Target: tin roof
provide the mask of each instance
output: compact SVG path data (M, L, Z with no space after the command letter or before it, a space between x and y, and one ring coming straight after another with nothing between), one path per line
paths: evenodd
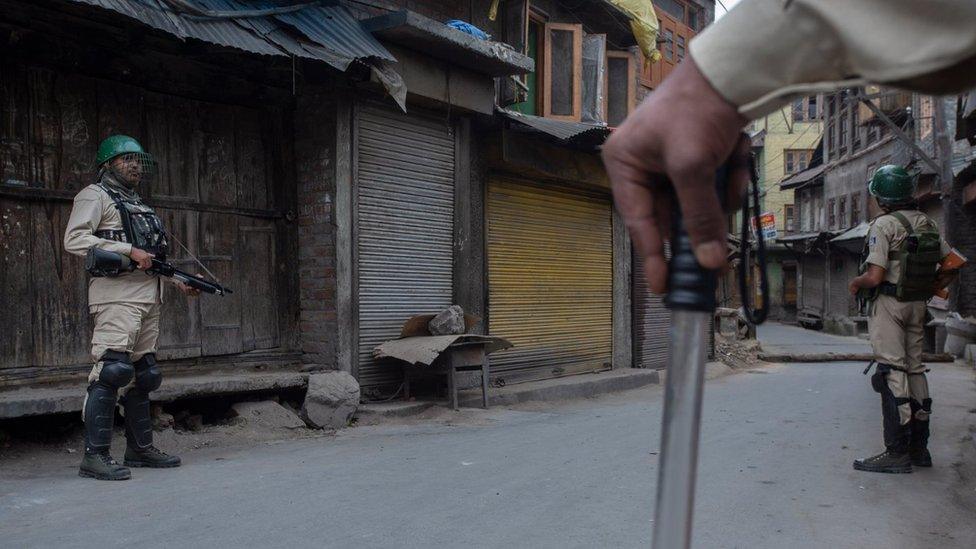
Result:
M826 164L821 164L819 165L799 172L781 180L780 185L780 189L788 189L795 188L814 180L823 173L827 166Z
M114 11L184 40L190 38L262 55L285 56L293 55L322 61L340 70L345 70L354 59L378 59L395 62L393 55L359 25L358 21L342 6L308 6L296 11L254 17L214 18L185 13L176 10L164 0L68 0ZM282 7L272 0L253 0L245 4L242 0L182 0L187 4L204 11L231 12Z
M595 147L603 142L610 131L607 126L586 123L565 121L524 114L504 108L498 108L498 112L508 118L532 129L545 133L563 141L587 144Z

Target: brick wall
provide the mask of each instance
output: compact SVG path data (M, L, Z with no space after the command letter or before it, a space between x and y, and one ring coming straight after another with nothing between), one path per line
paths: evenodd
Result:
M298 196L300 319L300 338L304 364L334 369L336 363L336 275L335 229L333 204L335 193L335 104L330 94L304 96L299 99L295 122Z

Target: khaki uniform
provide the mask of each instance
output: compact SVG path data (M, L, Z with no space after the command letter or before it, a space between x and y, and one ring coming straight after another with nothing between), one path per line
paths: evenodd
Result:
M935 92L961 91L976 84L976 70L958 70L949 75L933 73L976 60L976 3L971 0L942 0L938 2L920 2L916 0L743 0L726 15L690 42L690 54L708 81L749 119L756 119L775 110L793 97L872 83L899 83L913 90Z
M925 301L901 302L896 297L881 294L872 302L869 323L870 340L875 358L880 367L876 375L882 375L897 407L898 424L908 426L913 419L926 422L925 429L927 435L927 424L931 411L931 399L922 359L924 328L927 306ZM885 268L885 283L897 284L901 273L900 260L890 258L892 252L897 251L908 235L907 229L893 216L886 214L874 219L868 234L868 255L865 262ZM936 224L920 211L900 210L902 214L916 231ZM951 249L943 239L941 245L942 257L948 255Z
M95 364L89 376L89 383L98 379L102 364L99 360L107 350L129 353L132 361L137 361L146 353L155 353L159 332L159 322L163 291L160 277L148 275L144 271L139 270L114 277L94 277L90 279L88 295L89 311L95 317L91 354ZM94 233L99 231L123 229L121 216L110 196L96 184L88 186L76 195L63 242L65 250L83 257L91 246L127 255L131 252L131 244L98 237ZM114 188L129 195L133 192L115 184Z

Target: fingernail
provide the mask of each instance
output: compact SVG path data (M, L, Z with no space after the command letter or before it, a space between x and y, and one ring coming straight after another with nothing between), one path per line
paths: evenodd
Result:
M695 249L695 254L699 264L706 268L713 269L721 267L726 261L726 247L721 243L717 241L709 241L699 244Z

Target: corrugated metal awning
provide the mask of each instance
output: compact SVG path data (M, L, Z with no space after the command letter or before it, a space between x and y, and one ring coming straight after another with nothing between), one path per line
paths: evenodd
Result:
M812 232L799 233L781 237L776 239L776 241L781 242L795 242L816 239L827 233L816 231Z
M298 56L318 60L344 71L354 59L395 61L395 57L371 35L360 26L358 21L342 6L308 6L296 11L257 17L213 18L179 12L164 0L67 0L114 11L184 40L189 38L263 55L282 56ZM186 3L202 11L231 12L282 7L271 0L257 0L246 3L239 0L185 0Z
M820 165L806 169L782 180L780 183L780 188L785 190L799 187L814 180L823 173L827 166L824 164L820 164Z
M497 108L500 114L533 130L548 134L562 141L595 146L601 144L609 134L610 130L607 126L576 122L571 122L524 114L503 108Z
M861 240L867 236L870 226L867 222L862 222L857 226L843 233L836 237L831 239L831 242L841 242L853 240Z

